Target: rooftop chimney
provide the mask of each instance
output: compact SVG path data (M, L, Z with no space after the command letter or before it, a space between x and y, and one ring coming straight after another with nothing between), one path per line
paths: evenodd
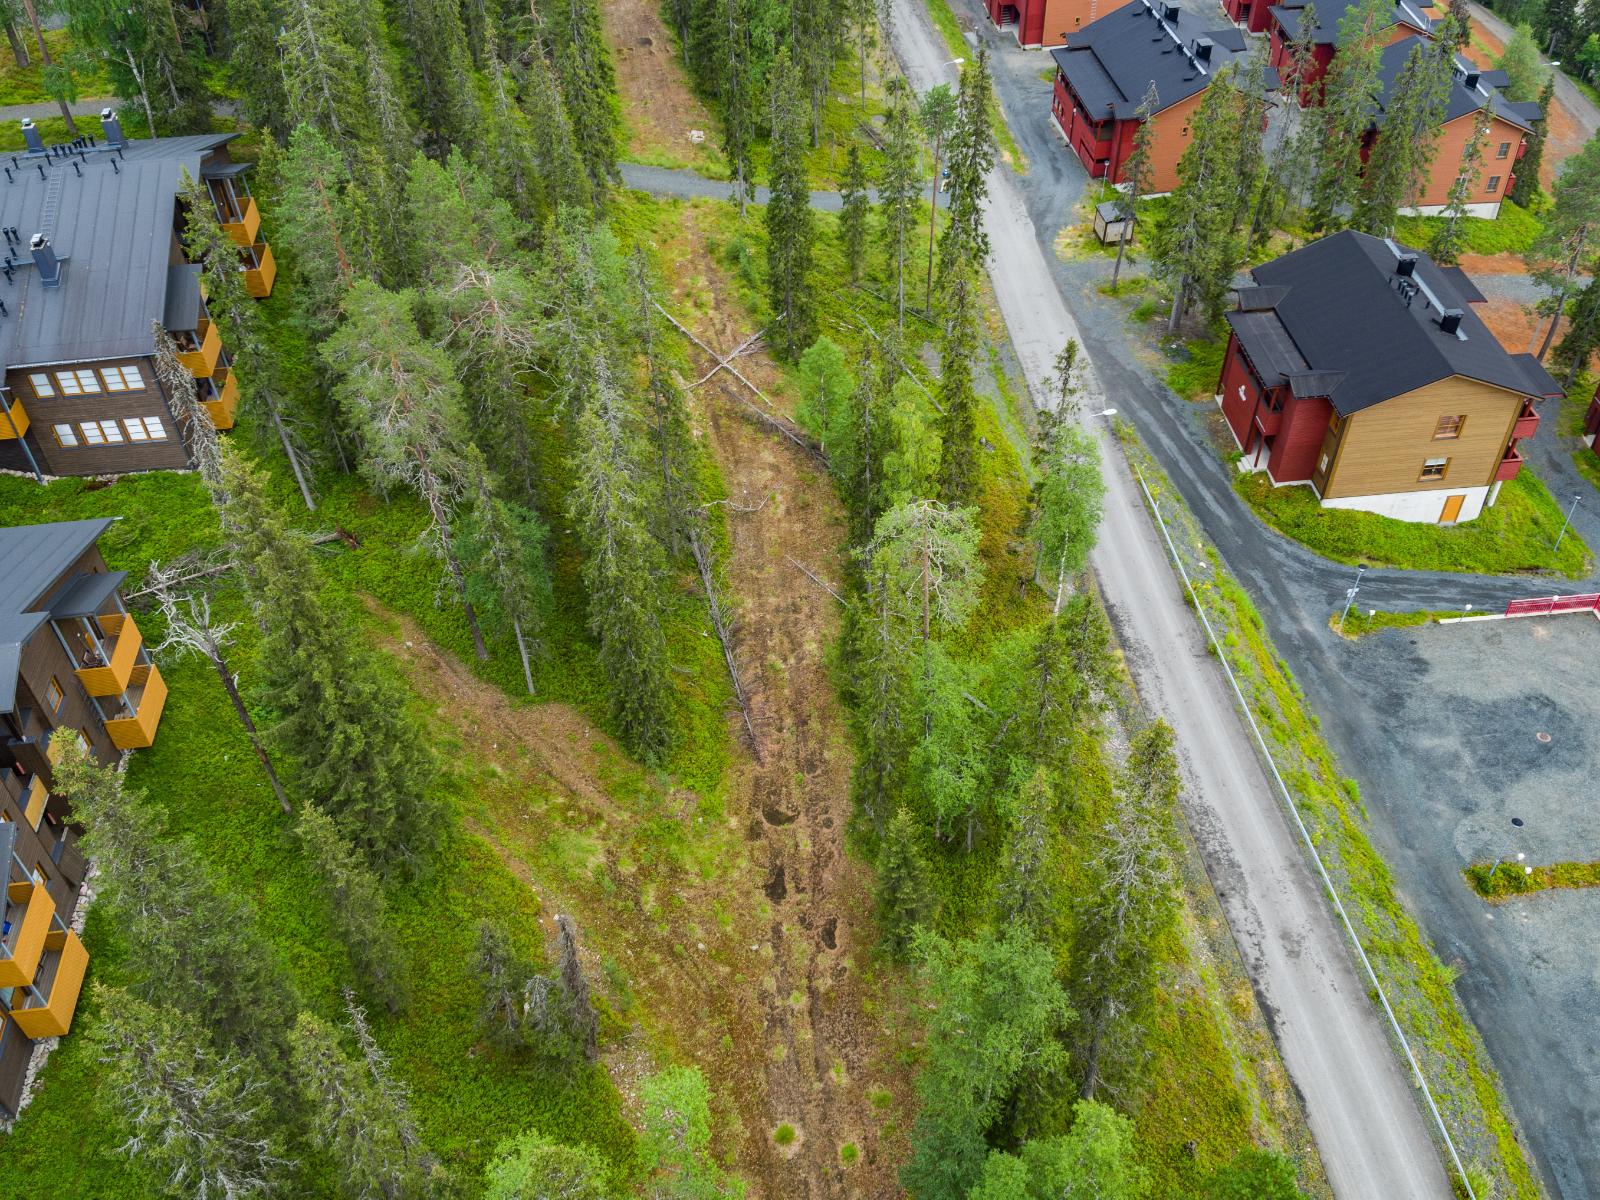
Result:
M1465 73L1463 80L1463 86L1469 91L1476 91L1478 87L1481 77L1481 73L1474 71L1470 71Z
M1464 314L1462 309L1444 309L1440 317L1440 326L1442 331L1447 334L1459 335L1461 321Z
M1165 20L1172 22L1177 22L1180 10L1178 3L1165 2L1162 6L1162 14Z
M126 140L123 133L117 113L114 109L108 107L101 110L100 119L104 136L108 145L114 147L119 147L125 145Z
M28 152L33 153L43 153L45 148L42 138L32 119L24 117L21 121L21 127Z
M1197 37L1193 43L1194 57L1201 62L1209 62L1214 48L1214 42L1208 37Z
M35 233L30 240L30 251L42 285L47 288L59 287L61 282L61 262L50 243L49 238L41 233Z
M1416 255L1403 255L1398 258L1395 274L1402 277L1410 277L1414 275L1418 259Z

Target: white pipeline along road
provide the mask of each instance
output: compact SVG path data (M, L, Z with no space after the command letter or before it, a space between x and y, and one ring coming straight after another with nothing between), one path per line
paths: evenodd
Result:
M1345 939L1235 706L1228 685L1182 595L1160 534L1142 502L1140 490L1104 420L1088 418L1098 429L1107 480L1105 516L1092 562L1143 698L1174 729L1184 770L1186 812L1205 855L1234 934L1305 1107L1334 1192L1342 1200L1449 1200L1450 1187L1406 1068L1397 1059ZM1029 386L1045 395L1054 357L1078 329L1050 274L1032 223L1008 172L998 169L990 175L986 223L993 247L989 274ZM892 0L894 48L916 91L956 79L947 47L932 27L919 0ZM1093 412L1117 401L1105 395L1091 364L1085 375L1085 407Z

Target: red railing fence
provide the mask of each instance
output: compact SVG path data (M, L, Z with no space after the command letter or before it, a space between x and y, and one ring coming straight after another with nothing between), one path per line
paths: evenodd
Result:
M1543 597L1511 601L1507 606L1505 616L1510 617L1530 616L1587 611L1600 611L1600 594Z

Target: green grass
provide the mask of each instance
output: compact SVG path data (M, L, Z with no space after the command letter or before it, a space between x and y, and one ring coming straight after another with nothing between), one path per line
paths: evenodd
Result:
M1225 337L1213 337L1190 339L1184 343L1185 358L1171 363L1167 368L1166 383L1181 398L1194 401L1209 400L1217 393L1227 341Z
M1475 863L1464 869L1463 874L1469 884L1478 895L1486 899L1497 900L1544 890L1600 887L1600 861L1592 862L1565 862L1527 868L1521 863Z
M1176 490L1172 489L1129 425L1118 423L1131 460L1139 465L1189 566L1199 600L1219 633L1228 659L1355 926L1363 946L1416 1053L1473 1176L1478 1195L1541 1200L1543 1190L1523 1148L1497 1076L1477 1031L1467 1018L1453 989L1454 971L1442 962L1401 900L1394 876L1367 836L1365 811L1356 782L1342 774L1300 687L1277 652L1251 599L1230 573Z
M772 1137L775 1144L781 1147L786 1147L793 1144L797 1137L797 1132L794 1126L788 1123L781 1123L773 1130Z
M42 62L36 41L25 24L19 20L18 29L29 53L30 65L26 68L18 67L8 45L0 51L0 107L34 103L53 103L53 99L45 90L42 79ZM77 67L77 94L80 101L112 96L112 88L97 56L86 56L86 61ZM53 60L59 65L71 49L70 38L65 28L44 31L44 40ZM98 124L90 117L94 132L98 133Z
M1423 610L1408 612L1375 611L1352 608L1341 624L1337 610L1329 615L1329 626L1345 638L1352 640L1390 628L1411 628L1433 623L1441 619L1471 615L1463 611L1433 611Z
M1507 253L1522 254L1532 246L1542 229L1542 222L1532 213L1507 198L1503 203L1496 219L1467 218L1464 252L1487 255ZM1401 216L1395 222L1395 239L1406 246L1425 248L1443 222L1443 218L1434 217Z
M860 1151L856 1144L848 1142L840 1145L838 1153L841 1164L848 1167L860 1160Z
M1497 503L1473 521L1451 527L1397 520L1370 513L1322 507L1309 486L1274 487L1263 473L1238 476L1234 486L1262 520L1284 534L1334 561L1427 570L1496 574L1548 571L1573 579L1584 577L1591 565L1590 549L1569 529L1558 552L1552 549L1563 524L1564 511L1530 469L1525 466L1518 476L1503 486Z

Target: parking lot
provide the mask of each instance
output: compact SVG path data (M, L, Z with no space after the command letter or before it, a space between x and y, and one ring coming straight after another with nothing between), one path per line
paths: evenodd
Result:
M1458 989L1486 1041L1531 1139L1565 1200L1600 1199L1600 890L1550 892L1490 907L1469 890L1459 872L1468 862L1526 854L1530 864L1600 858L1600 688L1595 687L1600 651L1600 621L1583 614L1383 631L1354 645L1326 647L1306 688L1346 769L1358 779L1380 845L1443 958L1460 972Z

